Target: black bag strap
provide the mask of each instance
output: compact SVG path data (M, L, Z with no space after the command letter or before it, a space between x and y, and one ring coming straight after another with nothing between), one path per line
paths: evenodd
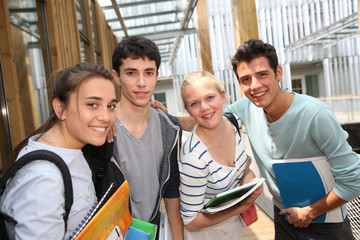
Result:
M224 115L236 128L241 138L241 132L239 127L238 122L236 118L233 114L229 112L225 112ZM248 173L250 165L252 160L250 156L248 154L247 156L247 160L243 176L239 183L241 185L243 185L245 175Z
M101 193L106 170L108 167L110 160L113 155L113 142L111 143L105 142L105 144L101 146L94 146L89 144L85 145L82 149L83 154L89 165L92 172L92 177L96 192L97 197L100 198L102 197Z
M66 164L61 157L53 152L46 150L36 150L26 154L20 158L9 168L0 181L0 197L3 194L7 181L15 175L17 171L25 165L33 161L40 160L46 160L53 163L58 167L62 174L65 188L65 214L63 218L65 222L65 230L67 225L67 221L71 207L73 203L73 190L71 176L68 168Z
M241 138L241 133L240 128L238 124L238 122L235 116L230 112L225 112L223 115L236 127L237 131Z

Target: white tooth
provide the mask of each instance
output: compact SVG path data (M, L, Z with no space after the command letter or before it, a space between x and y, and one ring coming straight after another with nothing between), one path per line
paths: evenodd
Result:
M256 97L258 97L263 95L264 93L263 91L262 93L256 94L253 95Z
M92 127L92 129L99 131L105 131L105 128L96 127Z

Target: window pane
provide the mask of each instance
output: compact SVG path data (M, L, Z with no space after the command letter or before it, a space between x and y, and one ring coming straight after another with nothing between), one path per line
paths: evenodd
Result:
M90 53L90 49L89 42L84 39L80 33L80 42L81 54L81 58L83 62L91 62Z
M319 88L317 75L309 75L305 76L306 81L306 85L307 95L309 95L315 97L319 97Z
M302 92L302 90L301 79L292 79L292 88L293 92L296 92L301 94Z
M89 0L90 12L90 20L92 28L92 36L95 48L99 49L99 44L97 28L97 23L96 12L94 0Z
M95 63L99 65L103 64L102 63L101 57L101 53L99 47L99 42L97 24L97 20L95 4L94 0L89 0L90 12L90 20L92 28L92 37L94 45L94 53Z
M79 31L87 37L88 37L87 25L86 22L85 7L84 0L76 0L76 4L77 14L78 23Z
M81 58L83 62L91 62L90 51L90 46L89 35L87 29L86 19L85 8L85 4L84 0L76 0L77 15L78 25L80 36L81 57Z
M166 96L165 92L161 92L163 93L155 93L154 96L155 100L159 101L160 102L166 107L167 107L166 102Z

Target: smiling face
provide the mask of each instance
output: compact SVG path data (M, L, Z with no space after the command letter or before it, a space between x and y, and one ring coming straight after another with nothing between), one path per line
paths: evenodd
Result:
M183 97L185 108L191 117L192 117L196 120L200 127L211 129L217 126L223 114L223 105L225 102L225 94L223 90L219 91L217 87L214 83L203 80L193 81L192 83L183 88Z
M109 79L99 78L96 77L88 79L82 82L78 90L72 93L68 104L61 113L62 130L67 144L69 148L82 148L84 145L89 143L98 146L104 144L106 137L114 122L115 118L116 97L114 84Z
M156 64L154 60L150 60L147 58L142 59L142 58L135 59L127 58L123 59L123 63L120 67L119 71L119 75L113 70L113 75L115 79L118 83L121 88L121 102L124 103L124 102L139 107L149 106L150 99L154 92L158 74Z
M257 106L265 109L265 111L275 106L277 103L278 98L281 91L279 84L283 71L280 65L277 68L276 74L270 66L267 57L260 57L252 59L249 63L244 61L237 65L237 74L239 78L239 83L243 91L247 98Z

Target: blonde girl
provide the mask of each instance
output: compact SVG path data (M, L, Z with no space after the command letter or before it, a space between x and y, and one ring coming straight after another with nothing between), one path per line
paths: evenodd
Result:
M261 187L257 190L247 199L245 203L239 206L235 206L214 214L208 214L200 211L207 202L215 195L237 186L242 178L246 177L244 182L250 182L255 176L251 170L245 177L244 172L247 159L243 141L233 125L227 119L223 117L223 105L225 102L225 93L219 81L211 74L205 71L192 72L186 77L181 86L181 94L186 111L196 120L197 124L195 128L191 133L183 146L181 157L179 165L181 185L181 213L185 228L185 238L189 240L194 239L241 239L241 230L242 226L239 214L245 211L251 205L261 192ZM242 121L238 120L240 127Z

